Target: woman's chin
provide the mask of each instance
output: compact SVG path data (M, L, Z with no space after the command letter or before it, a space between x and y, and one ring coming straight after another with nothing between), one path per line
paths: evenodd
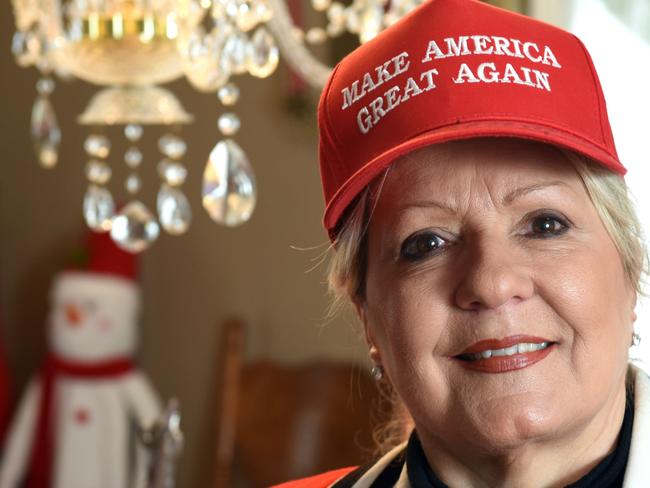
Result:
M460 435L478 451L488 455L505 454L524 447L533 445L562 437L565 429L567 436L572 429L573 425L560 425L557 406L546 400L515 398L507 401L492 405L484 405L476 412L477 416L471 421L472 429L467 424L459 426Z

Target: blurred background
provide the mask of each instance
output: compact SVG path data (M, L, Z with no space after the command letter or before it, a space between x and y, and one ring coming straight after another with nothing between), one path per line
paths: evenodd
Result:
M357 376L369 369L366 349L353 315L345 312L329 318L324 265L320 264L328 243L320 223L323 208L317 161L316 90L300 80L282 58L275 74L264 80L242 75L234 78L242 94L235 110L242 126L234 138L245 151L257 176L258 202L249 223L232 228L216 225L202 209L201 186L207 156L221 136L216 121L226 109L213 94L198 92L184 78L167 84L196 120L178 132L187 143L187 180L183 186L194 215L189 231L179 237L162 234L151 247L139 255L142 313L138 322L139 334L138 362L162 399L179 398L185 442L178 468L179 488L215 486L215 464L224 406L224 370L230 363L224 336L235 341L246 364L267 360L287 366L326 363L357 366L355 376L346 380L350 391L361 389ZM23 69L16 64L10 51L15 28L10 1L0 5L0 91L1 95L0 139L3 150L0 181L0 321L9 379L9 408L12 412L47 350L46 327L52 278L65 267L87 232L81 210L86 187L84 141L90 131L75 121L98 88L82 81L58 81L51 99L62 133L57 167L45 171L37 162L30 137L30 120L39 74L35 68ZM645 0L496 0L489 2L561 25L578 33L590 49L601 76L622 161L630 168L628 180L635 193L646 225L650 229L650 197L644 187L650 169L645 142L650 101L645 84L650 76L650 4ZM138 197L154 208L159 185L157 141L162 132L146 128L139 146L145 156L139 171L143 185ZM319 58L331 65L358 42L351 34L313 48ZM108 160L113 167L113 181L120 182L128 175L120 159L127 146L118 128L106 129L114 145ZM639 309L639 332L648 338L634 349L634 356L650 358L650 335L643 330L649 316L642 304ZM325 18L306 1L299 5L303 24L321 25ZM230 481L230 485L255 486L240 466L239 481ZM115 200L126 201L128 196L116 184ZM271 409L275 400L271 394L259 401ZM235 337L224 334L235 323Z

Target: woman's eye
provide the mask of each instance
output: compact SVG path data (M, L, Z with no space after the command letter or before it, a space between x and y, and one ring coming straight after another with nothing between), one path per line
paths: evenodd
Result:
M568 228L568 224L558 217L550 215L541 215L532 219L531 224L531 232L532 237L539 238L552 237L564 233Z
M425 258L425 257L436 252L447 243L446 241L439 236L431 232L427 232L411 236L405 240L401 247L400 253L402 257L413 261Z

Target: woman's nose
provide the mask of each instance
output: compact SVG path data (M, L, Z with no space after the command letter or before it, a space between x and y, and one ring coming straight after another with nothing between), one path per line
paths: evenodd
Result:
M523 301L531 297L534 292L534 285L529 264L521 253L505 243L484 243L480 242L467 249L459 273L460 278L455 294L456 305L466 310L496 309L511 301L518 302Z

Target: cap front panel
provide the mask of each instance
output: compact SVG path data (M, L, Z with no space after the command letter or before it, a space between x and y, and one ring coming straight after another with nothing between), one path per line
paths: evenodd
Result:
M511 125L516 122L562 133L579 144L585 141L613 159L617 159L599 86L589 58L581 43L571 34L543 23L471 0L433 0L419 7L400 22L354 52L339 64L321 101L320 113L321 143L321 166L326 200L329 205L337 193L354 183L354 175L368 170L362 168L396 147L425 133L474 122L501 121ZM326 226L331 230L343 209L337 207L335 215L326 220ZM346 205L360 189L354 187L345 198Z

